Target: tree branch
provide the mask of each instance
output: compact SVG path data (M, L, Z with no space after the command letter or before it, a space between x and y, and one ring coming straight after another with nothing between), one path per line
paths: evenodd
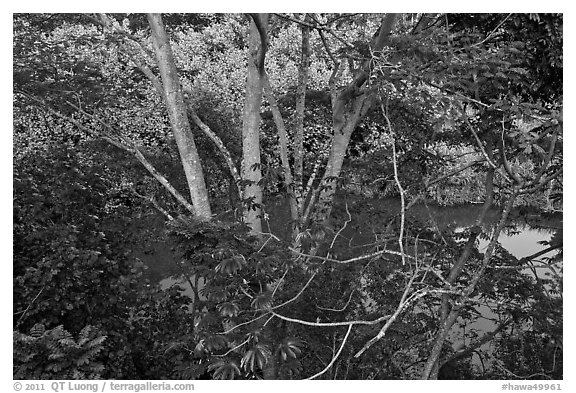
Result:
M405 203L404 190L400 182L398 174L397 159L396 149L395 147L396 141L395 137L392 143L393 156L393 160L394 178L400 194L401 204L401 218L400 231L399 235L398 240L399 247L402 258L402 265L405 265L405 256L403 244L404 229L405 219ZM385 107L381 104L382 113L387 123L389 132L395 136L391 124L389 119L386 113Z
M278 104L274 96L267 73L264 78L264 94L270 105L276 127L278 132L280 148L280 156L284 177L284 184L289 195L289 202L292 220L297 222L300 220L300 216L298 208L298 201L294 191L295 186L298 187L294 182L288 156L288 137L284 121L279 109Z
M458 359L466 357L474 352L478 348L484 344L490 341L501 331L512 322L513 322L513 318L510 318L505 321L499 324L496 329L491 332L485 334L480 338L476 340L465 348L461 350L456 352L449 357L445 359L440 363L440 367L449 362Z
M334 355L331 361L323 370L316 374L310 377L306 378L306 380L311 380L316 378L320 376L330 369L335 362L338 358L343 349L346 342L352 329L353 325L349 325L348 330L337 353Z
M100 132L87 127L74 119L64 115L52 108L44 101L24 92L18 91L29 99L42 105L47 110L54 115L62 119L70 122L83 131L90 135L98 137L121 149L133 154L138 160L158 182L168 190L180 203L184 207L195 216L196 212L194 208L170 183L163 175L159 173L156 169L139 150L136 145L121 136L114 137L113 135ZM99 118L86 112L82 109L69 102L67 103L76 109L81 113L91 118L104 125L107 130L112 131L112 127Z
M314 255L306 254L299 251L291 247L288 248L298 255L305 257L310 258L318 259L327 262L331 262L341 264L347 264L352 263L366 259L368 259L384 254L388 254L400 256L404 255L405 258L414 259L414 257L395 251L386 249L381 250L368 254L344 260L339 260L331 258Z

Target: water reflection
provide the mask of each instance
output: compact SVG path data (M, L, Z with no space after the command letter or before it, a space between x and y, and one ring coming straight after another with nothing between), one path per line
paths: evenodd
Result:
M502 247L519 260L527 257L547 248L551 244L560 244L562 240L562 215L551 216L530 214L518 209L511 212L510 221L498 239ZM474 225L481 208L480 204L452 207L429 206L422 204L416 206L409 212L409 216L418 220L443 230L462 231ZM353 248L373 242L376 231L387 219L400 212L400 203L396 200L380 200L374 202L374 206L367 207L373 214L369 219L355 218L359 221L356 226L352 225L343 233L347 243ZM165 243L159 247L158 252L147 255L144 262L150 265L150 279L160 283L162 290L177 285L181 287L184 295L193 296L193 291L188 281L180 273L179 262L172 252L166 252L171 248L169 244ZM476 319L472 321L459 320L462 324L460 328L455 327L449 337L455 350L467 343L471 333L480 335L494 330L498 324L499 317L490 306L478 304L476 308L477 314ZM544 278L549 269L535 269L525 268L520 272L535 278ZM485 226L486 234L499 217L499 212L495 209L488 212ZM479 251L484 253L489 240L479 239L477 245ZM493 343L489 342L481 345L480 350L486 353L492 352ZM484 364L475 352L471 362L479 367ZM540 260L547 257L551 257L559 251L555 250L539 256ZM204 283L199 281L200 291ZM272 224L274 234L278 232ZM366 303L367 308L371 307Z
M540 242L550 242L555 233L561 242L562 230L562 219L561 215L547 216L515 209L510 216L510 222L500 236L499 241L502 246L515 257L519 259L529 256L548 247ZM442 230L451 229L457 232L474 225L482 205L474 204L451 207L446 207L434 205L418 204L409 211L408 216L422 222L426 222ZM180 276L179 262L171 250L171 244L163 243L153 252L142 258L149 267L149 276L152 281L159 282L163 289L177 284L183 288L185 294L192 295L192 290L187 280ZM395 199L381 199L362 202L362 208L374 213L372 223L365 222L359 223L356 232L343 234L351 240L349 245L356 246L373 242L374 229L387 219L400 211L400 202ZM487 213L485 229L487 230L499 218L499 213L495 208ZM480 239L477 245L480 252L484 252L488 244L488 240ZM541 256L540 259L551 256L557 251L552 251ZM538 269L538 275L543 274L546 269ZM533 274L530 269L525 269L526 274Z

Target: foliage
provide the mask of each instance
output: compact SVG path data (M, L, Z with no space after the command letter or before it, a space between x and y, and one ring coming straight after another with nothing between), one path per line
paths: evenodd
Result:
M174 288L165 292L151 287L143 274L144 265L133 258L133 249L143 248L148 242L162 238L162 227L143 230L130 224L131 219L138 219L143 225L157 223L155 214L145 213L149 208L123 184L125 171L129 168L114 151L109 151L111 163L115 157L118 167L100 165L103 149L98 152L89 143L86 149L61 147L27 155L14 164L14 315L15 336L22 337L35 326L45 326L47 332L42 340L25 350L38 352L38 356L23 365L18 372L23 379L42 378L64 379L63 372L71 378L145 378L160 379L193 377L198 370L191 366L183 348L169 348L191 332L186 313L188 300ZM34 364L42 364L44 353L39 348L63 337L64 331L74 335L99 332L108 338L100 344L97 359L101 367L88 372L94 363L84 364L76 374L68 366L61 372L38 375ZM71 352L70 362L76 361L75 352ZM15 362L21 361L20 356L15 352ZM121 167L123 173L113 171ZM78 350L84 348L84 340Z
M271 307L271 298L283 269L289 269L291 262L285 258L287 251L273 244L261 244L245 225L220 222L200 222L192 218L181 218L170 224L170 231L186 263L183 267L184 275L190 278L193 292L193 313L196 328L192 342L195 346L195 356L204 360L214 379L253 378L262 378L265 365L278 359L280 368L293 367L289 362L295 360L301 352L301 342L296 338L282 337L278 331L267 329L261 314Z
M98 362L98 354L102 351L104 343L107 337L89 325L83 328L76 339L60 325L53 329L48 330L41 324L36 324L30 330L30 335L14 332L14 378L19 379L99 379L104 368L102 364Z
M386 46L376 54L369 49L382 15L321 13L311 16L312 29L304 121L304 179L311 191L310 201L329 186L336 190L329 219L302 223L296 234L286 201L294 194L280 163L280 138L271 114L271 102L263 102L260 142L264 178L258 185L266 194L263 217L268 233L254 233L239 219L245 206L236 191L246 185L232 176L218 146L199 127L193 128L215 215L209 222L195 219L132 158L139 151L177 191L187 188L162 98L142 73L142 64L157 72L145 17L141 15L109 15L122 32L105 30L91 15L14 15L14 376L20 378L237 379L304 378L325 370L318 378L377 379L421 378L438 342L438 378L562 378L562 313L561 230L545 245L559 252L541 261L551 275L524 274L534 262L515 258L490 236L520 230L514 222L532 209L562 210L562 16L553 14L401 15ZM201 120L220 138L237 168L242 163L241 130L245 82L248 17L242 15L172 14L164 16L184 92ZM293 21L303 16L275 15L270 26L266 70L287 129L290 164L294 156L301 26ZM352 85L355 95L344 106L349 110L360 96L369 107L344 147L343 170L322 184L335 138L336 108L331 93L342 94ZM169 257L177 262L162 277L181 282L163 290L138 257L160 244L175 245ZM503 326L487 349L471 345L484 336L476 324L486 317ZM131 142L130 149L119 150L98 137L103 129L112 137ZM443 218L440 205L461 205L462 220ZM457 315L449 335L441 337L446 314L456 309ZM474 350L488 366L480 370ZM405 304L405 295L423 295ZM345 329L355 320L349 337ZM362 87L353 85L365 75Z

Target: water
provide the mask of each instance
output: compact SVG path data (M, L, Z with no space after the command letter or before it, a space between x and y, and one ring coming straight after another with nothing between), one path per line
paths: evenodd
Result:
M519 259L530 256L548 247L540 242L550 242L555 233L561 239L562 233L562 217L558 216L549 218L534 215L529 217L518 212L513 212L510 226L499 236L499 241L503 248ZM152 280L158 282L163 289L176 285L182 288L184 294L193 297L193 292L187 280L181 276L178 264L183 262L177 260L166 242L162 242L159 246L156 253L147 254L142 260L150 267L149 274ZM445 207L417 205L409 213L423 221L433 222L441 228L450 227L457 231L473 225L480 210L481 205L470 205L454 207ZM373 220L375 224L373 228L369 228L368 222L362 222L354 229L353 225L342 234L350 240L349 244L355 246L369 243L374 240L374 234L372 230L385 221L387 217L400 211L400 203L396 200L368 201L377 205L371 207L375 211L375 215L381 213L380 208L388 212L384 217L379 216ZM461 329L454 326L450 338L455 350L467 343L466 334L474 330L480 335L495 329L497 316L488 306L480 305L475 309L482 315L478 319ZM493 223L498 217L498 212L494 210L488 213L487 218L488 223ZM479 239L477 246L480 252L484 252L488 244L487 240ZM472 363L479 367L483 366L486 361L482 362L476 352L472 359ZM278 221L270 224L274 233L279 233L282 224ZM490 353L492 349L492 343L488 342L479 349L486 353ZM549 269L535 269L538 278L544 278ZM534 271L528 268L522 270L523 273L534 277ZM552 251L539 257L539 259L552 256L556 251ZM199 283L201 288L204 283Z
M499 240L502 246L518 259L529 256L548 247L538 243L544 241L550 241L555 231L561 231L562 217L555 217L544 219L540 216L532 215L529 221L523 214L512 214L512 229L509 228L500 235ZM163 241L153 246L153 250L145 255L137 255L148 267L148 277L155 282L159 282L161 287L165 289L173 285L180 285L188 296L193 293L188 282L180 274L179 261L172 251L170 242ZM451 227L458 231L473 224L482 206L475 204L451 207L417 205L411 209L410 214L424 221L434 220L440 228ZM397 199L389 199L369 200L363 203L364 210L368 207L378 215L385 210L387 217L400 211L400 204ZM372 229L363 224L357 231L351 224L348 231L344 231L343 235L352 239L350 243L354 245L371 243L374 239ZM487 222L493 222L497 217L497 213L494 209L487 214ZM480 239L477 248L482 252L487 248L488 241ZM281 223L271 226L274 233L278 233ZM553 256L553 251L538 258ZM546 269L538 269L538 275L543 274ZM525 269L524 273L533 274L530 269ZM386 222L383 217L381 222Z

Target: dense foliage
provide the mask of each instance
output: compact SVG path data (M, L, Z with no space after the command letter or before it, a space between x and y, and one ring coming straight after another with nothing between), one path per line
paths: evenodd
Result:
M246 157L242 132L250 90L245 81L251 58L248 26L258 18L244 15L172 14L163 16L213 213L211 219L199 219L180 198L191 185L182 170L180 146L161 86L150 25L143 15L14 15L13 63L14 89L13 239L14 379L417 379L563 379L562 296L562 15L553 14L407 14L398 16L381 48L372 50L390 17L367 14L272 15L266 42L259 38L266 55L266 84L262 105L258 152L262 179L255 184L265 195L261 205L242 196L249 181L236 175ZM530 226L555 232L542 246L549 252L518 257L501 245L501 236L521 231L531 219ZM263 233L254 233L243 213L260 208ZM461 211L458 221L441 216L445 205ZM286 182L300 157L304 165L293 184ZM334 157L340 147L343 168L333 177ZM295 217L292 201L301 197L300 215ZM354 125L348 141L341 123Z

